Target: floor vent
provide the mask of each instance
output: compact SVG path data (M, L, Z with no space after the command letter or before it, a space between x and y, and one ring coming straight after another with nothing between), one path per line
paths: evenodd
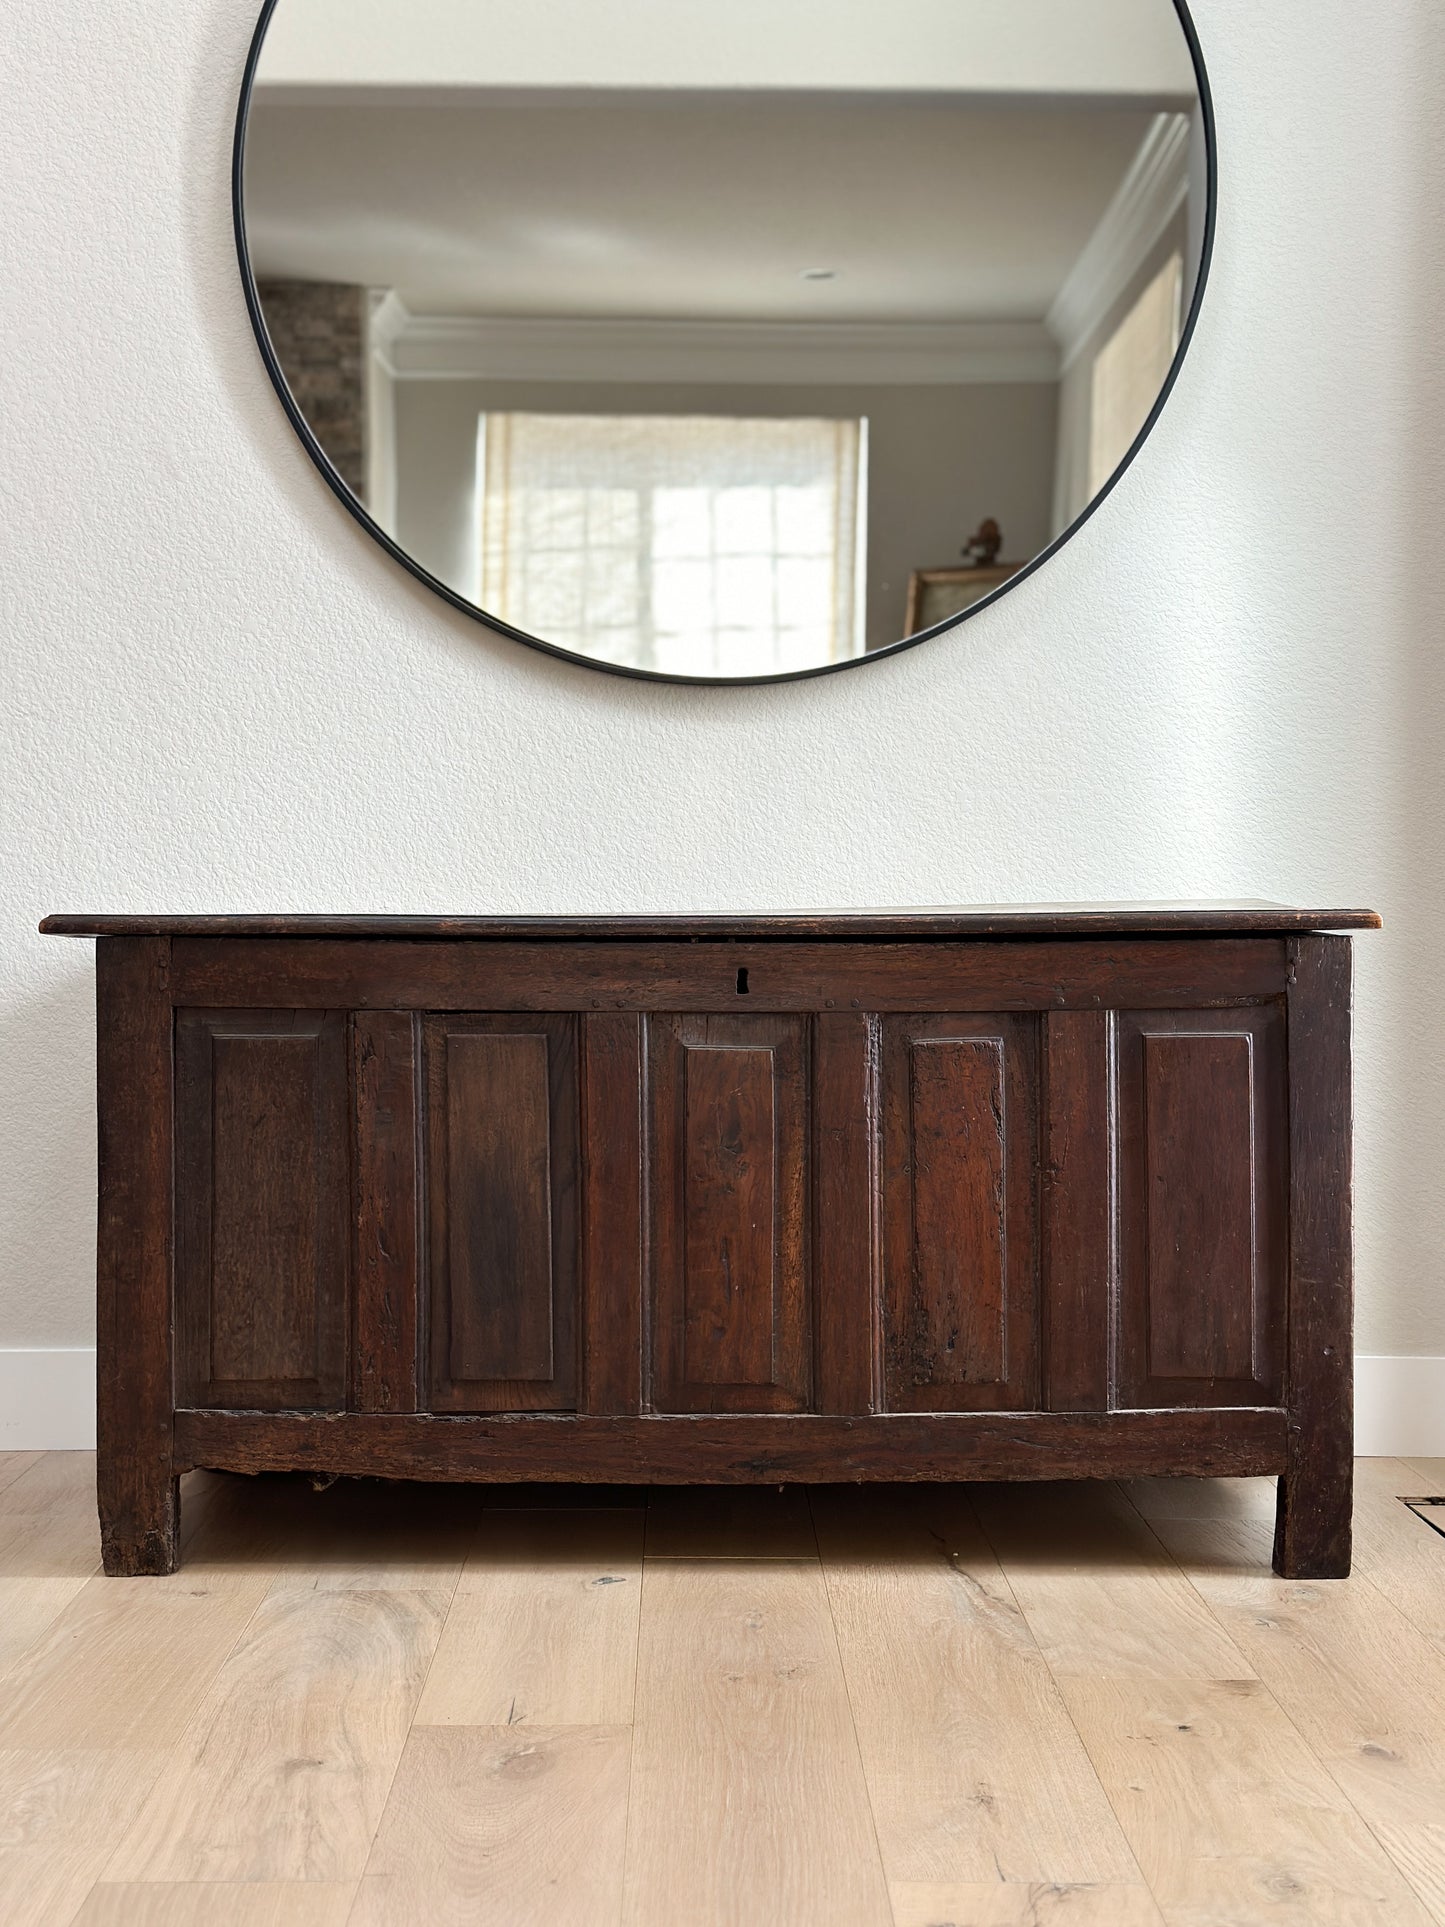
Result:
M1441 1536L1445 1538L1445 1496L1431 1496L1418 1498L1402 1498L1401 1502Z

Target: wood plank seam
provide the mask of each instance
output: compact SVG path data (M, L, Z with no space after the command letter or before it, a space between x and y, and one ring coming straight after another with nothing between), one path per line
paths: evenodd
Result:
M1426 1906L1430 1907L1429 1896L1419 1892L1408 1868L1391 1849L1380 1828L1360 1804L1328 1755L1315 1746L1275 1686L1267 1678L1258 1680L1259 1690L1269 1699L1304 1751L1317 1762L1344 1802L1378 1846L1385 1859L1393 1866ZM1121 1486L1124 1495L1155 1541L1161 1556L1185 1579L1207 1613L1227 1636L1228 1628L1186 1566L1177 1561L1154 1528L1154 1524L1135 1504L1132 1496ZM1400 1609L1370 1581L1357 1572L1349 1576L1348 1583L1355 1593L1368 1592L1379 1600L1381 1619Z
M401 1747L397 1750L385 1793L379 1803L377 1828L373 1834L357 1885L358 1893L369 1869L388 1804L391 1798L408 1740L415 1729L415 1711L421 1704L445 1634L460 1583L461 1573L465 1568L464 1559L447 1595L447 1605L442 1617L439 1637L433 1645L422 1677L411 1717Z
M824 1597L827 1602L829 1623L848 1710L854 1750L860 1776L866 1791L869 1785L859 1730L853 1688L844 1659L831 1590L828 1583L827 1567L819 1544L817 1560L822 1578ZM886 1870L875 1804L869 1792L868 1807L874 1851L880 1868ZM809 1514L813 1521L815 1542L818 1538L816 1519L813 1515L812 1497L809 1493Z

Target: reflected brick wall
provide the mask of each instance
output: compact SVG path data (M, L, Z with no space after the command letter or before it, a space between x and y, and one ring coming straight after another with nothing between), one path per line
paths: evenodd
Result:
M270 338L292 393L310 427L342 479L359 500L366 503L366 443L364 354L368 309L368 290L352 285L274 279L257 284Z

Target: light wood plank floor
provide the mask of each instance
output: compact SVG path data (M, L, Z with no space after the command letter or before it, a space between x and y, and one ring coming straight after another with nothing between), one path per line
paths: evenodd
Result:
M958 1927L1445 1927L1445 1539L1399 1501L1445 1491L1445 1460L1359 1462L1356 1577L1337 1585L1279 1582L1268 1571L1273 1492L1268 1481L733 1491L442 1488L193 1475L184 1485L185 1566L165 1581L100 1577L88 1454L0 1455L0 1922L18 1927Z

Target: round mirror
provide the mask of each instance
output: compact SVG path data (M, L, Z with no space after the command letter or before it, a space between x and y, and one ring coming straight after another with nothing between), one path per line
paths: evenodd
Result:
M1077 529L1133 456L1168 394L1199 309L1214 226L1214 146L1207 82L1184 0L733 0L719 8L627 0L270 0L248 62L236 143L235 210L246 294L269 370L296 427L336 493L401 562L460 609L523 641L613 672L686 681L760 681L835 671L950 629L1016 584Z

